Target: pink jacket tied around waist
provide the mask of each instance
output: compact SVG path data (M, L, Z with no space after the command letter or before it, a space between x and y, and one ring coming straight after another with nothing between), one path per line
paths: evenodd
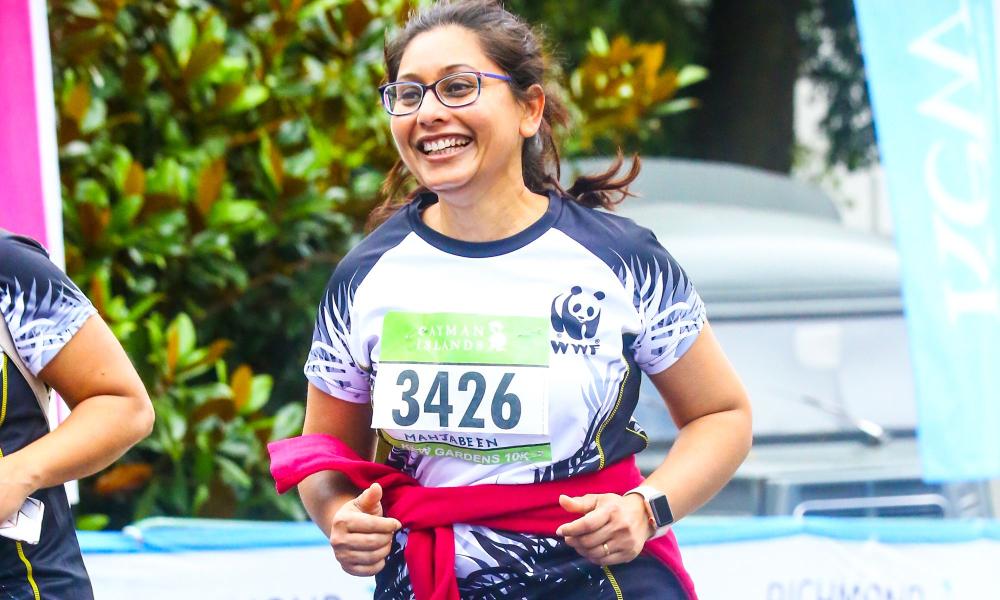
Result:
M383 488L382 506L385 514L400 521L409 532L404 554L416 600L460 600L455 572L455 543L452 525L461 523L530 534L556 537L555 530L561 525L580 517L564 510L558 503L559 495L580 496L591 493L624 493L642 482L642 478L632 457L598 471L552 482L508 485L492 484L457 487L424 487L415 479L390 466L364 460L339 439L326 435L312 434L274 442L268 445L271 461L271 471L279 493L283 493L310 475L327 470L342 472L355 485L363 489L376 482ZM683 566L675 537L671 531L666 536L647 542L644 551L662 561L677 576L691 600L697 600L692 581Z

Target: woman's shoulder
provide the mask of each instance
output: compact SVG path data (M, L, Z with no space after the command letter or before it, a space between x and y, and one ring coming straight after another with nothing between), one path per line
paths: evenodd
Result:
M4 319L12 331L18 331L15 343L25 363L36 376L96 311L94 307L69 277L52 262L43 248L36 242L27 238L0 236L0 318Z
M562 213L555 226L559 230L591 251L603 257L624 257L664 252L664 249L651 230L636 223L631 219L603 209L590 208L568 198L563 198L564 205Z
M367 275L378 261L388 252L399 245L402 241L412 230L407 213L407 207L404 206L350 249L338 263L331 276L329 287L346 285L355 288Z
M61 273L51 261L45 249L35 240L0 230L0 284L13 282L14 280L23 281L31 281L41 279L47 280L58 279Z
M48 260L48 254L40 243L31 238L19 235L0 228L0 257L8 260L0 261L0 265L4 265L12 263L16 260L20 262L27 260Z

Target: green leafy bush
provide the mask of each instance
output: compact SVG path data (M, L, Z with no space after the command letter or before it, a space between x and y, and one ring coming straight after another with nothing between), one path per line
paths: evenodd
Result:
M332 268L355 240L395 154L376 88L384 76L381 53L385 29L402 21L413 6L408 0L166 0L158 3L122 0L60 0L49 3L68 272L88 294L129 353L152 396L158 418L152 435L113 467L82 486L83 527L117 526L152 515L283 518L304 516L296 498L276 496L267 468L266 442L298 433L305 387L301 369L309 344L316 306ZM567 96L586 125L573 131L570 152L585 152L596 139L620 143L623 135L641 131L642 119L665 107L684 77L662 67L664 45L634 44L621 37L609 44L599 29L591 34L591 57L573 73Z
M384 29L410 10L407 1L368 2L357 0L207 2L203 1L129 2L125 0L76 0L51 3L50 17L58 117L58 136L69 272L85 290L126 347L152 395L158 417L153 435L113 468L82 487L82 510L112 515L112 525L155 514L239 517L302 517L297 500L277 497L267 471L265 442L298 433L305 390L300 368L308 348L314 311L330 271L355 238L385 172L395 158L376 88L383 75L381 52Z

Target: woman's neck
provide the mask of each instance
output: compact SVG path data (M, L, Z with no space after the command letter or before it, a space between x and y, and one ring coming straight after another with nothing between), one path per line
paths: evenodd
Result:
M500 240L519 233L541 218L548 208L548 197L531 192L522 184L516 193L511 194L509 186L506 192L485 192L473 197L467 196L459 199L446 193L438 195L439 201L423 211L422 219L427 226L441 234L458 240L472 242L484 242Z

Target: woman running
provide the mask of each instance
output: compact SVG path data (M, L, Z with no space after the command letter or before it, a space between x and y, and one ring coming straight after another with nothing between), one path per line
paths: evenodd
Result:
M306 370L309 386L304 433L333 435L337 442L306 434L297 450L281 442L271 450L281 490L304 478L299 488L308 512L330 538L335 555L347 573L376 576L375 598L514 598L649 599L694 598L694 588L681 562L669 524L701 506L728 481L749 450L752 422L746 393L714 337L703 304L685 273L648 230L605 211L622 198L639 167L616 179L621 160L607 173L578 179L567 191L559 187L553 127L566 124L567 111L546 85L549 62L533 29L493 1L440 3L416 14L385 48L387 82L380 91L400 160L385 184L390 196L372 217L383 222L337 266L323 298ZM680 431L664 463L643 481L631 457L647 446L647 437L633 417L642 372L658 387Z
M0 598L21 600L40 599L91 600L94 595L83 562L63 482L88 476L108 466L152 430L153 410L145 388L120 344L80 290L49 259L43 248L35 242L0 230L0 441L0 519L42 518L37 543L0 536ZM59 393L72 410L68 418L50 433L46 412L49 387ZM10 526L0 531L10 536ZM29 504L18 514L28 497Z

